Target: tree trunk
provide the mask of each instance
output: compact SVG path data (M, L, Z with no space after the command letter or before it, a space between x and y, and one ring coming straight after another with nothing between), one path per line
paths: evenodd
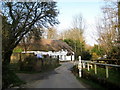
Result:
M3 75L2 80L2 88L4 89L9 87L9 85L13 83L11 79L10 81L10 77L12 80L11 75L12 72L9 65L10 63L10 58L12 54L12 50L9 51L5 52L2 53L3 58L2 56L2 77ZM13 72L12 76L14 74Z
M2 62L4 66L5 64L8 65L10 64L10 58L12 54L13 50L10 50L4 53L4 51L2 55L3 57L2 56L3 61Z

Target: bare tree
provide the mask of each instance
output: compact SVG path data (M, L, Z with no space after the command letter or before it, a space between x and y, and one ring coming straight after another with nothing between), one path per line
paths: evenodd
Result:
M81 42L85 41L84 40L83 34L84 32L85 26L85 22L83 17L80 13L80 15L75 15L77 16L73 17L72 25L70 26L73 26L69 29L61 33L60 37L66 39L79 40Z
M72 28L79 29L81 32L82 34L84 32L85 26L85 21L82 15L83 14L80 14L73 17L72 25Z
M57 30L53 27L49 28L47 30L47 39L57 39Z
M39 42L39 41L41 38L44 31L43 32L43 28L34 28L34 29L30 31L25 35L23 37L21 41L20 40L20 44L24 47L24 51L28 51L27 50L30 44L31 45L33 43L34 43L38 44L35 42Z
M21 40L23 36L27 34L30 31L34 29L34 27L47 27L51 25L57 24L58 22L55 17L58 15L58 12L56 8L56 3L54 2L36 2L38 3L34 2L3 2L3 16L7 17L6 18L6 22L8 23L9 29L6 29L6 25L5 27L3 23L3 43L2 43L4 47L3 48L3 57L2 57L4 61L4 62L9 63L10 61L10 57L14 48L16 47ZM7 39L6 37L5 33L7 34L8 32Z
M102 9L103 16L101 20L99 20L96 26L98 32L98 36L99 36L98 42L104 49L107 55L111 50L114 45L115 47L115 42L117 38L118 34L117 36L117 26L116 28L117 24L118 17L117 14L117 3L115 2L109 3L111 2L106 2L106 4Z
M29 32L35 29L36 28L41 27L48 27L52 25L58 24L58 20L56 18L58 14L58 12L56 6L56 2L51 2L51 1L49 2L2 2L3 7L2 12L3 15L2 16L3 20L2 18L2 47L3 45L2 50L2 75L4 76L2 82L2 87L3 89L8 87L11 83L12 85L16 79L15 77L11 79L11 72L9 68L10 58L14 48L17 46L24 36L25 35ZM12 73L13 76L16 76L14 75L16 74Z
M67 40L68 38L68 42L70 40L71 41L72 39L72 45L73 43L72 48L74 49L75 53L75 55L76 59L79 54L80 56L80 54L83 50L85 43L84 36L83 35L85 27L85 23L83 18L81 14L79 15L75 15L77 16L73 17L73 19L72 23L71 28L66 31L62 32L60 36L63 40L66 39Z

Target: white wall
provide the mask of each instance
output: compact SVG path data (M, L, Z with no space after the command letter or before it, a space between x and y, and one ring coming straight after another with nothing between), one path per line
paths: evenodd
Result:
M47 55L55 57L53 56L59 56L59 60L62 61L71 61L71 58L73 62L74 58L74 55L71 56L72 55L68 56L67 55L68 51L66 49L65 51L63 50L57 52L47 51L49 52L40 51L31 51L21 52L24 53L32 53L36 54ZM72 53L74 54L74 52Z

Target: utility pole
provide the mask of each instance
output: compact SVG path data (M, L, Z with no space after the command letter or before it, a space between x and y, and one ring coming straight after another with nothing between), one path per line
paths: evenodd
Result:
M77 54L76 56L77 51L76 53L77 49L77 41L76 43L77 40L75 38L75 59L77 59Z
M118 0L118 41L117 39L119 45L120 43L120 0Z

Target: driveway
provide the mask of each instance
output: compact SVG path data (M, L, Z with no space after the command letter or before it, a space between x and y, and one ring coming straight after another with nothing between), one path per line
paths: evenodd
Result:
M25 86L24 84L23 87L28 88L84 88L86 87L82 85L71 72L70 70L73 65L73 63L71 62L63 62L65 63L61 63L61 66L57 68L53 71L46 73L42 74L44 75L37 74L30 77L26 76L26 79L27 77L30 78L25 80L28 82ZM34 80L31 79L35 78L34 79ZM24 76L25 78L25 75L23 75ZM22 76L21 79L23 78Z

